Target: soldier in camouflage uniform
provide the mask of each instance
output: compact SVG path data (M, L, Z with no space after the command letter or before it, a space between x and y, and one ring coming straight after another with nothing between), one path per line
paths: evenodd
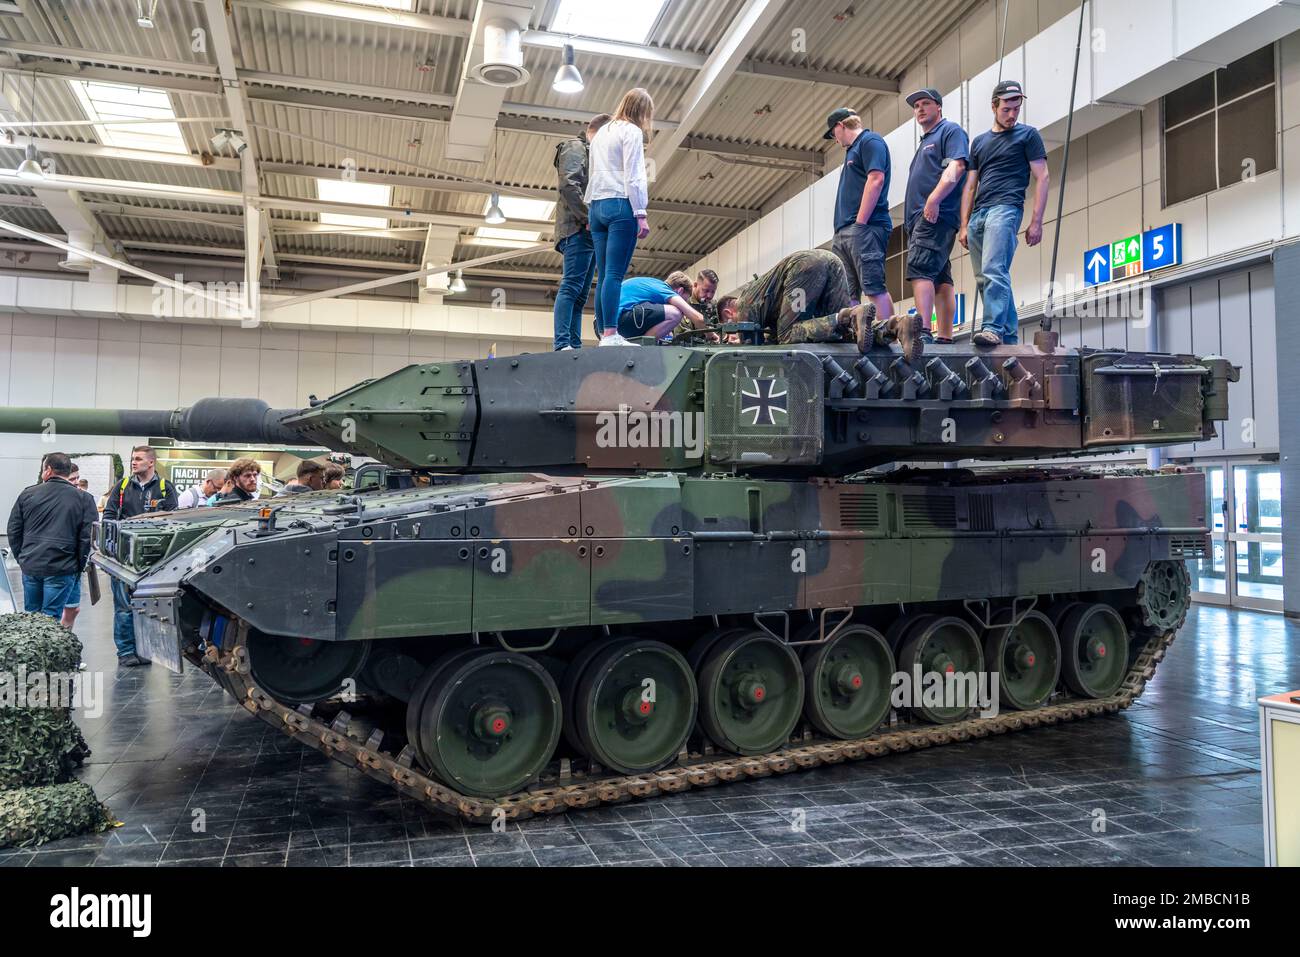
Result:
M764 328L766 339L782 344L809 342L843 341L852 337L852 320L849 313L850 297L845 270L838 256L832 252L823 250L808 250L794 253L784 258L765 274L742 287L738 294L737 321L757 323Z

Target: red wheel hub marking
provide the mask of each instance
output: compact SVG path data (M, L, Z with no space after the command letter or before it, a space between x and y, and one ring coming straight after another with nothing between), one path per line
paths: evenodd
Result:
M1097 649L1097 656L1100 658L1105 657L1107 652L1105 644L1100 644Z
M1027 656L1026 661L1027 665L1031 667L1035 664L1036 659L1033 653L1031 653Z
M498 734L503 733L506 727L506 723L505 719L501 717L498 717L492 720L492 730Z
M945 673L955 673L955 666L952 664L948 664L945 668Z
M861 675L854 675L851 681L852 686L856 688L861 688L863 681Z
M757 686L753 692L753 697L755 701L762 701L765 695L765 689L761 686Z
M640 712L644 715L648 715L652 712L652 707L651 703L646 701L642 701L640 705Z
M315 643L313 639L303 637L298 639L301 646L306 647L310 647Z

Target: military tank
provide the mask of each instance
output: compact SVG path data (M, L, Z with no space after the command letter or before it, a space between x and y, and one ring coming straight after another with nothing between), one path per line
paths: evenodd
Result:
M844 344L615 347L410 366L299 409L271 409L255 399L211 399L170 411L0 409L0 431L40 432L51 417L61 434L118 434L202 441L311 445L373 457L384 465L355 488L101 522L96 531L98 567L130 586L139 653L171 668L201 667L241 705L280 730L438 810L476 821L550 813L957 741L1116 711L1137 698L1185 617L1191 596L1185 561L1207 554L1204 481L1196 472L1073 465L960 469L943 463L1075 457L1126 447L1180 443L1213 437L1238 371L1223 358L1060 347L1050 332L1021 347L933 346L910 364L895 346Z

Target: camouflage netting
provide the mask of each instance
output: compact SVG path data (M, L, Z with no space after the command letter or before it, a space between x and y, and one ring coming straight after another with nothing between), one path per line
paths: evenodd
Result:
M70 780L73 767L80 764L90 752L80 730L73 721L68 708L15 706L13 701L0 702L0 790L29 786L56 784ZM70 676L77 674L83 646L75 635L46 615L20 613L0 616L0 690L23 695L28 688L22 677L38 673Z
M88 785L79 782L0 792L0 847L26 847L75 835L102 831L113 825L111 816Z
M71 690L71 678L79 673L82 645L75 635L48 616L24 613L0 615L0 740L0 847L27 846L104 828L111 824L109 813L86 784L71 781L73 770L90 752L79 727L73 721L69 707L52 707L48 704L51 687L50 676L58 676L65 690ZM42 697L32 697L32 688L41 688Z

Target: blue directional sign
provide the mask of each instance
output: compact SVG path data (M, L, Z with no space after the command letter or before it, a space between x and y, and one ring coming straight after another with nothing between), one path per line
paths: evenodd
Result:
M1086 251L1083 260L1085 286L1099 285L1114 280L1133 277L1154 270L1180 264L1182 260L1181 224L1173 223L1114 241Z
M1142 233L1142 262L1143 272L1181 264L1181 224L1173 223Z
M1111 281L1111 245L1108 244L1086 251L1083 258L1085 287L1105 283Z

